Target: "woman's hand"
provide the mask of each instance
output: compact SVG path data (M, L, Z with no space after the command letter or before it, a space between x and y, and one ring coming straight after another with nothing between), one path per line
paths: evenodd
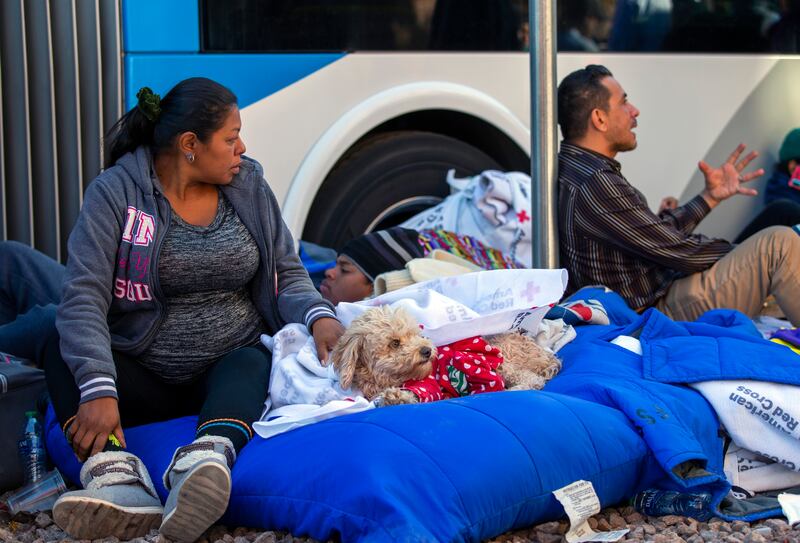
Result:
M125 441L121 425L117 399L112 397L102 397L80 404L76 417L68 429L69 434L67 438L79 459L83 462L89 457L103 450L111 435L115 436L122 447L126 447Z
M323 317L313 322L312 327L312 331L319 359L323 366L327 364L329 354L336 344L344 332L344 328L340 322L336 319L328 317Z

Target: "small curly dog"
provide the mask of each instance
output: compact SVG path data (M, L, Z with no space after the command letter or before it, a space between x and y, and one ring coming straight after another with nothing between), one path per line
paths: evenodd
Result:
M368 310L353 320L332 351L330 358L339 375L342 388L347 389L355 386L369 401L382 394L385 400L389 397L394 401L407 396L416 397L409 391L400 390L400 386L408 380L423 379L431 373L437 352L435 347L430 340L421 336L419 325L412 316L402 309L393 309L388 306L379 306ZM411 397L397 403L411 403Z
M341 386L345 389L355 387L369 400L380 397L385 405L419 402L417 395L401 388L406 381L423 379L431 374L437 351L431 341L421 336L419 324L404 309L379 306L368 310L353 320L331 353L330 359L339 374ZM560 371L561 364L557 357L540 347L531 339L519 333L513 332L486 337L487 341L503 352L503 363L496 369L505 380L507 390L532 390L541 389L547 381Z

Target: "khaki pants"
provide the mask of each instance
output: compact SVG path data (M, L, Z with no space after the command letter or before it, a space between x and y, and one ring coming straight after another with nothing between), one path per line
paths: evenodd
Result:
M736 309L752 317L759 314L768 295L772 294L788 320L796 327L800 326L800 236L789 227L777 226L765 229L747 239L708 269L675 281L664 296L656 304L657 308L675 320L694 320L707 310L721 308Z

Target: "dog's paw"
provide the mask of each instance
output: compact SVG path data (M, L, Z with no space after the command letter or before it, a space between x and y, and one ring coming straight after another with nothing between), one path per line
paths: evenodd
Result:
M376 403L376 405L383 406L418 403L419 399L413 392L395 387L385 390L378 398L380 398L381 402L380 404Z

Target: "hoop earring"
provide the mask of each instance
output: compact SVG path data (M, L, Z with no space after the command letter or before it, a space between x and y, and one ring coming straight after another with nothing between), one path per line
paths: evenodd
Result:
M193 163L195 160L195 155L192 153L186 153L185 156L186 158L189 163Z

